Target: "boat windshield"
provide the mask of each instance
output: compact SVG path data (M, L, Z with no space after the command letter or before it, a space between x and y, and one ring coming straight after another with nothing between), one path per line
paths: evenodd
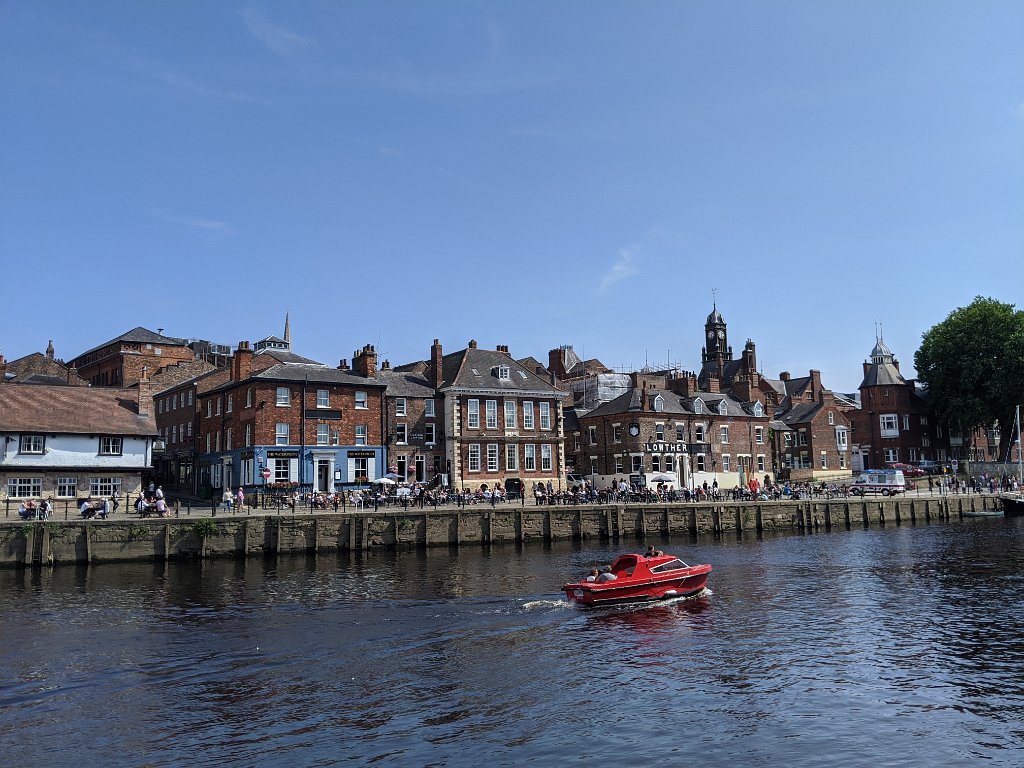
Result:
M673 559L673 560L660 565L656 566L651 569L652 573L660 573L683 569L690 567L685 563L678 559Z

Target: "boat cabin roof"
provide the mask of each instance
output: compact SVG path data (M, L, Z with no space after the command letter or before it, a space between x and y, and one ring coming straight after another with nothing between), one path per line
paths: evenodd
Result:
M611 571L621 578L623 575L632 576L652 571L656 573L679 568L689 567L674 555L663 555L648 557L642 554L624 554L618 556L611 565ZM661 567L677 564L673 567Z

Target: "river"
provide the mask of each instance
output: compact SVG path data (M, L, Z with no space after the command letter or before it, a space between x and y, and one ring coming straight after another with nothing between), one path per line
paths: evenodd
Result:
M703 766L1019 766L1024 764L1024 520L993 519L824 533L704 537L655 542L691 563L711 562L710 595L656 606L585 611L567 606L558 585L622 550L641 551L642 542L476 547L206 563L109 565L0 572L0 756L8 766L282 766L603 765L616 762Z

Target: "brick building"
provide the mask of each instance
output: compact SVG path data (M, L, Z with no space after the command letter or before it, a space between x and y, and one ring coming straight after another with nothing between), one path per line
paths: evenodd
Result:
M753 474L761 481L766 474L774 476L768 437L768 415L760 399L741 400L735 393L721 392L716 375L707 377L708 388L699 388L696 374L668 372L631 374L631 386L627 392L589 411L577 409L569 423L579 427L568 437L574 474L585 476L601 488L618 479L629 479L634 484L654 486L661 482L676 488L716 484L726 490L747 482Z
M330 492L366 484L384 473L383 406L386 384L376 380L375 353L369 346L355 356L352 370L307 363L277 363L261 369L254 365L255 354L244 341L234 352L227 380L208 379L209 385L197 387L194 437L197 444L199 485L211 487L214 493L240 485L258 488L273 484L291 484ZM271 475L265 481L260 473L265 467Z
M960 426L941 423L931 411L927 391L914 380L902 377L899 361L879 336L868 360L863 363L863 379L859 387L860 408L852 412L852 437L858 468L881 468L892 462L910 463L927 460L944 463L954 460L998 461L1000 457L999 441L996 431L981 429L962 433Z
M443 416L437 392L423 373L416 370L393 370L386 360L377 374L377 379L386 384L384 415L384 430L387 455L388 471L398 482L419 482L438 483L446 470L446 439Z
M195 360L195 352L191 349L187 340L165 336L160 332L153 332L140 326L126 333L89 350L69 361L68 366L76 369L79 376L95 386L125 387L136 384L142 376L143 368L152 377L168 366L181 362Z
M0 354L0 383L6 382L24 384L40 384L82 386L87 386L88 382L79 376L75 369L56 358L52 340L50 340L45 353L33 353L12 361L6 361Z
M475 489L500 483L510 491L532 488L538 481L562 489L565 485L565 448L563 432L562 403L566 395L548 380L519 364L504 345L492 351L481 349L471 340L466 348L446 355L439 341L435 339L428 359L395 369L420 375L436 393L435 408L445 440L443 474L449 483L460 488Z
M774 406L774 417L772 423L775 455L782 475L799 482L838 479L850 476L851 467L851 423L846 399L837 396L822 386L820 372L812 369L807 377L794 378L787 372L780 373L780 379L773 386L782 395Z

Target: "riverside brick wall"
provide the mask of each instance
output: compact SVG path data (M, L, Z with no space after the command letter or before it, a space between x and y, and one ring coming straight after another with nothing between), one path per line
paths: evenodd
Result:
M542 542L552 540L622 539L644 543L666 537L730 533L738 535L772 531L849 529L867 526L917 524L955 520L965 513L998 507L999 499L989 495L920 498L719 504L617 505L535 507L504 506L438 510L391 510L368 513L260 515L234 517L88 521L0 522L0 567L249 556L364 550L390 547L470 545Z

